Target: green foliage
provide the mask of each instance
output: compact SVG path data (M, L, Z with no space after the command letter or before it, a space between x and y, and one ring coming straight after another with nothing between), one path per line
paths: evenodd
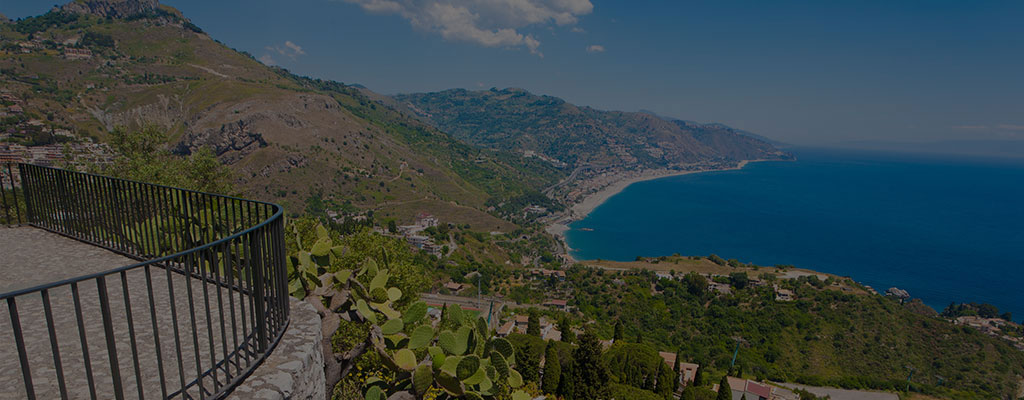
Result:
M366 259L358 270L345 274L343 279L329 274L331 285L345 290L352 297L341 305L341 312L355 313L371 325L369 343L382 363L394 376L393 380L367 380L364 396L367 400L384 399L401 392L420 398L432 388L443 390L440 398L491 399L495 398L522 397L523 392L513 390L523 385L523 377L508 364L515 362L511 344L504 339L491 337L485 321L464 316L459 306L452 306L447 312L449 330L444 325L436 331L424 318L425 304L421 302L411 303L403 314L392 307L403 297L401 289L390 284L393 277L386 252L380 265L372 258ZM306 259L328 258L319 267L332 265L330 258L338 253L329 241L329 232L320 224L315 229L318 244L307 254L301 250L297 258ZM295 232L297 247L302 248L302 233L296 227Z
M613 383L609 385L611 396L611 398L618 399L641 400L666 400L665 397L648 390L641 389L631 386Z
M531 310L528 317L527 334L535 336L540 336L540 325L539 318L536 311Z
M557 348L552 344L555 342L551 342L547 347L545 354L543 377L541 388L544 393L552 394L556 394L561 378L561 364L559 358Z
M176 155L167 150L163 146L167 139L166 133L159 128L151 125L135 132L129 132L123 128L118 128L110 133L110 145L118 156L112 164L92 167L102 174L132 180L160 184L204 192L230 195L234 193L232 172L220 163L211 151L205 148L184 157Z
M731 389L728 382L728 376L723 376L719 383L718 395L716 396L716 400L731 400L732 398Z
M683 281L657 280L657 293L650 290L656 276L643 272L603 273L587 268L570 268L567 279L577 285L571 295L585 318L598 321L598 329L611 336L618 319L643 332L645 341L660 349L681 349L684 359L697 360L706 376L709 372L717 377L728 369L738 337L743 338L737 361L748 375L757 378L854 389L901 390L905 385L907 364L918 370L914 380L916 390L933 395L963 398L972 392L976 398L1002 397L1017 388L1017 375L1024 375L1024 354L1004 342L941 320L915 314L897 303L879 296L860 295L829 288L819 279L781 279L777 284L796 293L797 302L776 302L771 287L748 287L728 295L695 295L686 276ZM944 377L945 383L939 387L936 376Z
M656 349L644 344L617 342L604 353L604 359L612 379L619 383L647 390L654 390L660 366L664 364Z
M601 345L596 335L589 331L585 331L579 338L579 345L573 353L573 399L592 399L599 400L611 398L609 383L610 374L601 354Z

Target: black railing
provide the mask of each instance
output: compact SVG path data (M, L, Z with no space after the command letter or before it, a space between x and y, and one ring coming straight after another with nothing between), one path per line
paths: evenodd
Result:
M9 315L8 333L0 320L0 352L16 348L23 388L8 387L4 390L22 390L25 398L83 397L86 390L91 398L223 398L268 356L288 325L288 297L281 207L274 204L33 165L19 164L11 170L4 196L16 206L4 210L22 213L6 222L22 222L133 258L141 262L42 285L0 294ZM1 374L19 373L0 367Z

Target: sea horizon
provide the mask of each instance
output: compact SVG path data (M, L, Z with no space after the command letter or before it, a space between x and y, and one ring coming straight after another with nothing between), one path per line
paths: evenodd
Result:
M1015 320L1024 315L1024 301L1015 295L1014 283L1024 279L1024 257L1012 250L1024 242L1024 211L1012 200L1024 195L1024 188L1013 187L1012 182L1024 182L1024 159L850 149L793 147L797 161L751 163L741 170L710 171L636 182L606 200L581 219L570 223L564 237L574 259L632 261L638 256L653 257L675 254L705 256L710 254L764 266L785 265L848 277L883 292L890 287L902 288L940 313L951 302L989 303L1013 314Z

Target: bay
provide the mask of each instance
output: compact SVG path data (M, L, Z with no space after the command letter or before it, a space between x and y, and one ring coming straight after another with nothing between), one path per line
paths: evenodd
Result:
M745 169L685 175L635 183L605 202L583 219L572 223L565 237L574 258L628 261L640 256L715 254L761 265L785 264L849 277L883 292L890 287L900 287L939 311L951 302L986 302L1013 313L1015 321L1024 315L1024 168L1024 160L994 160L822 149L792 149L799 161L750 163Z

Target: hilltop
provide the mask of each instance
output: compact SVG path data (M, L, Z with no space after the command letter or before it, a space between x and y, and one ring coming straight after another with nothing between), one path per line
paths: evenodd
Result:
M42 15L0 26L0 87L4 87L5 106L18 106L3 114L3 142L30 145L69 142L103 142L114 129L136 130L153 125L169 133L167 146L183 156L207 146L236 173L237 185L248 195L281 203L294 213L332 209L353 215L373 210L377 215L407 221L420 211L449 216L452 223L470 223L489 230L509 230L509 224L482 211L487 200L510 198L554 182L563 173L549 164L509 153L473 147L367 97L357 89L340 83L296 76L280 68L270 67L213 39L175 9L150 0L96 1L75 1Z
M770 144L720 124L680 124L649 113L639 112L605 111L572 104L556 97L533 94L520 88L477 91L455 89L438 92L396 95L395 99L417 115L456 138L485 147L536 155L573 168L585 165L648 169L659 168L680 168L697 163L716 163L766 159L789 159L789 155L776 149Z

